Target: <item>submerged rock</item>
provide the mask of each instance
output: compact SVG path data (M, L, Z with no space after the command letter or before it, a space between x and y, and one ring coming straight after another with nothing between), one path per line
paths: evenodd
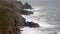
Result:
M31 27L40 27L38 23L30 22L26 22L26 24L24 25Z

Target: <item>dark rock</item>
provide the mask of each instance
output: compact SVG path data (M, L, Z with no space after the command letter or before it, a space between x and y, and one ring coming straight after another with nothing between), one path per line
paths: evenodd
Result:
M17 4L23 5L21 1L16 1Z
M0 0L0 34L21 34L20 29L21 28L25 26L25 19L18 13L16 8L17 8L15 3L11 2L11 4L9 2L5 3L7 2L3 2L5 1L3 0ZM9 5L13 4L13 6L11 6ZM5 0L6 1L11 1L9 0ZM19 8L21 8L20 6ZM12 1L14 0L11 0ZM1 3L1 1L2 1L2 2Z
M32 11L22 10L20 13L24 15L29 15L34 13Z
M23 10L23 5L21 1L16 1L17 9L20 13L21 10Z
M26 2L23 6L24 9L32 9L31 5L30 5Z
M25 26L34 27L40 27L38 23L30 22L26 22Z
M20 14L27 15L33 14L33 12L31 11L23 10L26 9L32 9L31 4L30 6L27 2L23 5L21 1L16 1L17 9Z

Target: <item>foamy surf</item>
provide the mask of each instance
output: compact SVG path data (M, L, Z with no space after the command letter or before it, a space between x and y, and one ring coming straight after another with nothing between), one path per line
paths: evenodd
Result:
M56 33L59 34L60 34L60 30L59 32Z
M57 33L56 29L60 27L57 25L53 25L48 23L47 19L45 18L48 18L44 16L48 14L45 12L41 12L40 10L44 9L39 7L34 7L34 8L30 10L31 9L27 9L25 10L32 11L35 13L31 15L21 15L25 18L27 19L25 20L31 22L32 21L39 24L41 26L38 28L31 28L27 27L23 28L24 32L23 30L22 34L59 34L59 32ZM35 32L37 33L34 33Z
M23 9L29 11L33 11L42 10L42 8L40 7L32 7L32 9Z
M25 15L23 16L27 19L25 20L31 22L32 21L39 24L41 27L48 28L55 28L56 26L57 25L53 25L46 23L48 22L40 22L42 21L46 21L46 19L42 19L39 21L29 17L30 16L25 16Z
M32 9L36 11L42 9L39 7L32 7L34 8Z
M23 9L29 11L34 11L31 9Z
M57 25L53 25L44 23L39 23L40 26L44 28L55 28L56 26Z
M20 33L25 34L56 34L56 31L50 31L50 29L46 29L41 27L42 28L33 28L25 27L20 30L24 30Z

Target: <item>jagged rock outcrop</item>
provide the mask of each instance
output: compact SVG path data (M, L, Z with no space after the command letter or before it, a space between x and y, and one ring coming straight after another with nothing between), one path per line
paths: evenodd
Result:
M20 13L24 15L30 15L34 13L32 11L22 10Z
M23 6L24 9L32 9L31 5L30 5L26 2Z
M20 1L16 1L17 5L17 10L18 10L20 14L27 15L33 14L33 12L31 11L23 10L26 9L32 9L31 5L27 4L29 3L22 4L22 2Z
M34 27L40 27L38 23L30 22L26 22L25 26Z
M17 0L0 0L0 34L21 34L20 29L22 27L24 27L25 19L16 11L18 11L16 6L17 6L15 2Z

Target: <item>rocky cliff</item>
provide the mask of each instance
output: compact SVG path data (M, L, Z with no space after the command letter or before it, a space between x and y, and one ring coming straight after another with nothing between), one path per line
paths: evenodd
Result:
M24 26L25 19L16 11L18 11L16 6L17 6L15 2L17 0L0 0L0 34L22 34L20 32L20 28Z
M17 10L18 10L20 14L27 15L33 14L33 12L32 11L24 10L27 9L32 9L31 5L28 5L30 4L26 2L25 4L21 4L23 3L20 1L16 1L17 6Z
M33 25L34 24L35 25L34 23L33 24L29 22L28 24L26 23L25 18L22 17L21 14L18 12L21 11L23 8L22 8L22 3L20 1L19 2L16 2L16 0L0 0L0 34L21 34L20 30L21 31L20 28L25 27L26 25L26 24L31 27L31 24ZM30 23L30 25L28 25ZM20 3L18 4L18 3ZM35 27L35 26L34 27Z

